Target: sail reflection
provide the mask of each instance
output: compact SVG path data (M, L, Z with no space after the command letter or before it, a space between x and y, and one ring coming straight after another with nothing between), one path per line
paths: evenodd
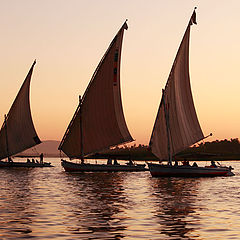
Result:
M160 225L159 231L164 235L175 239L194 239L198 236L191 237L194 233L195 226L198 224L196 217L192 223L191 217L197 209L196 210L195 204L198 194L198 186L201 180L192 178L162 178L158 179L152 179L152 185L155 197L154 204L155 209L154 213L157 218Z
M123 223L124 217L123 206L128 203L123 191L123 173L102 173L97 173L69 174L66 175L67 180L66 184L71 196L68 196L69 206L68 212L71 219L71 226L67 227L71 234L80 234L82 239L85 237L88 238L90 233L91 235L97 238L114 239L122 237L122 233L126 228Z

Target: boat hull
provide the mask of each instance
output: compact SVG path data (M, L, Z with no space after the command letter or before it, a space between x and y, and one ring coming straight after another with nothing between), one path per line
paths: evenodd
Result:
M99 164L95 164L85 163L83 164L70 162L65 160L61 160L61 164L65 171L68 172L127 172L144 171L149 170L145 168L145 164L129 165L115 165Z
M226 176L231 176L235 175L231 172L231 168L225 167L202 167L182 166L176 166L162 165L158 164L148 163L148 165L150 172L153 177L205 177Z
M0 168L7 168L24 167L28 168L45 167L54 167L50 164L52 163L40 163L24 162L8 162L0 161Z

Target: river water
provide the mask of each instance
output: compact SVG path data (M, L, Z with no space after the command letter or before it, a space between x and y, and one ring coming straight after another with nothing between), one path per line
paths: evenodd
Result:
M199 178L152 178L149 172L123 173L93 173L73 174L65 173L61 167L59 159L48 159L56 167L52 168L20 169L0 169L0 239L63 239L151 239L215 239L221 240L232 239L240 239L240 190L239 186L240 176L240 162L229 162L235 169L235 176L231 177Z

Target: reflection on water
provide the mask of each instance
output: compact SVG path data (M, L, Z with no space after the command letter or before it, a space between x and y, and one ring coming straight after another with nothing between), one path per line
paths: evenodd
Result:
M56 168L30 169L0 169L0 225L1 239L21 239L25 238L46 239L153 239L225 239L239 239L240 212L239 207L240 199L238 164L234 164L236 176L229 178L152 178L148 172L128 173L95 173L73 174L65 173L60 166L59 159L51 159Z
M67 200L68 202L70 217L74 222L73 226L71 226L67 229L73 234L80 234L87 237L90 233L94 239L104 238L108 238L116 239L116 237L121 237L121 234L126 228L122 222L122 218L115 217L123 212L122 206L126 204L127 206L127 200L123 193L123 188L122 181L123 183L122 175L118 173L86 173L84 174L68 174L65 187L71 191L71 197Z
M0 212L1 220L0 225L1 232L6 232L6 237L12 235L13 231L16 237L20 233L29 233L33 230L28 226L31 225L31 216L35 215L35 211L31 207L32 202L31 193L32 187L33 172L26 169L20 169L22 170L14 169L10 170L1 169L1 203ZM3 217L7 215L7 218Z
M188 235L188 233L194 231L194 227L188 216L194 213L196 208L195 203L197 201L199 184L201 180L197 178L160 178L152 181L152 185L154 190L154 206L156 210L155 215L160 219L158 220L160 229L159 228L160 233L172 238L175 237L175 239L192 239ZM199 221L197 218L194 222L195 226ZM195 238L198 236L194 236Z

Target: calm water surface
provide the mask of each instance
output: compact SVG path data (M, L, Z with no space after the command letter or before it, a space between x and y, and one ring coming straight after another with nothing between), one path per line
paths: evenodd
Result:
M95 173L73 174L65 173L61 167L59 159L48 159L57 167L38 169L0 169L0 239L85 239L199 239L216 239L220 240L233 239L240 239L240 171L239 173L240 163L234 162L226 163L234 166L236 175L232 177L200 178L152 178L149 172L131 173Z

